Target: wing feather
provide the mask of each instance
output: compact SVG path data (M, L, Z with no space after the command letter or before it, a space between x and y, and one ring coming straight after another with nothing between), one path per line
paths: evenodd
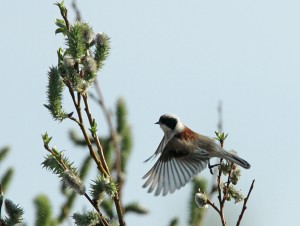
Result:
M167 140L165 136L164 136L161 141L157 149L156 149L155 153L145 160L144 162L148 162L150 159L155 158L158 154L162 153L165 147L167 142L165 141Z
M163 196L165 196L170 190L170 174L169 170L168 165L169 162L167 162L162 165L166 166L164 168L164 172L163 176L164 174L163 183ZM157 194L155 195L157 195L161 194L159 193Z
M161 174L163 173L162 166L163 168L163 164L160 162L159 161L157 165L154 169L152 173L153 176L154 174L154 177L153 177L151 185L148 191L150 193L154 190L158 183L159 179L160 177L161 179Z
M178 174L178 171L174 164L175 164L175 161L170 161L171 170L170 168L170 170L172 173L174 183L174 187L172 191L170 192L173 193L176 189L180 188L181 182L182 180Z
M169 180L170 193L173 193L176 189L176 181L177 179L175 178L174 171L172 169L172 161L170 161L166 164L168 164Z
M184 186L183 185L187 183L188 179L188 177L187 173L185 169L182 165L181 162L176 160L177 165L180 172L179 176L180 175L182 177L183 181L180 186L180 188Z
M159 193L158 194L162 191L163 187L163 183L164 171L164 166L165 165L161 164L161 171L160 169L158 180L155 194Z
M169 141L167 145L164 144L164 137L153 156L146 160L147 161L153 157L161 153L160 157L154 165L146 174L142 179L147 179L143 186L144 187L149 187L148 191L149 193L155 190L155 197L161 194L164 196L177 190L184 186L196 175L200 172L207 166L209 157L209 153L202 149L198 147L194 147L193 149L186 149L187 145L183 144L178 139L174 138Z

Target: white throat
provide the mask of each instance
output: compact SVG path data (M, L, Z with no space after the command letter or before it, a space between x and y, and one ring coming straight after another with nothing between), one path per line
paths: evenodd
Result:
M173 136L182 131L184 128L185 127L183 123L178 119L176 127L172 130L172 129L163 124L160 124L160 128L163 130L164 134L167 138L168 139L169 139L173 138Z

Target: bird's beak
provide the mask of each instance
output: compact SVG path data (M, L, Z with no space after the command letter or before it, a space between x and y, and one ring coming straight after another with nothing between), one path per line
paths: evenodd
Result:
M156 122L155 124L160 124L160 122Z

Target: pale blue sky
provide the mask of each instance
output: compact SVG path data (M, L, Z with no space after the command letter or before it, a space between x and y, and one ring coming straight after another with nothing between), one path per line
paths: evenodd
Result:
M127 100L130 121L134 134L134 149L129 164L129 172L125 188L125 202L137 200L152 211L145 217L131 215L126 218L128 225L166 225L173 216L181 216L181 226L186 226L187 198L190 190L189 186L167 197L155 197L141 188L143 182L141 178L153 163L143 163L155 150L162 136L162 131L154 124L163 113L175 113L192 129L209 136L213 136L218 119L216 110L219 100L223 100L224 114L224 129L229 135L226 147L235 150L252 164L251 170L242 170L242 179L239 185L243 192L247 192L252 180L257 179L242 226L258 225L265 226L298 225L299 205L299 172L300 82L300 1L256 0L205 1L201 0L183 1L174 0L120 1L98 1L86 0L78 3L84 19L91 24L96 32L106 32L111 38L111 54L99 77L107 104L113 109L117 97L122 96ZM53 145L66 150L69 157L77 163L84 154L69 143L67 131L75 126L69 121L61 123L54 122L43 105L45 101L46 72L49 66L56 64L56 50L65 43L61 36L54 36L55 26L53 20L60 16L52 1L23 1L3 1L0 10L1 28L0 43L1 81L0 146L10 145L12 149L10 156L0 168L0 172L10 165L15 165L16 173L7 196L25 208L25 219L31 226L34 212L32 201L37 193L47 193L56 209L62 200L58 190L59 181L54 175L42 169L40 164L45 154L40 135L46 131L53 136ZM227 209L229 226L235 222L242 205L230 205ZM90 207L84 198L78 198L77 210ZM104 122L100 111L95 105L91 107L97 116L99 126ZM207 221L218 217L212 209L208 209ZM203 174L207 178L211 178L207 169ZM70 18L75 17L70 9ZM71 101L67 96L65 102Z

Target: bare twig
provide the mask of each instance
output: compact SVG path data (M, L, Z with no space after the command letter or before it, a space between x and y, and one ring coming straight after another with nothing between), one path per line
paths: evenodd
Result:
M116 152L116 170L118 175L118 179L119 181L122 177L121 176L122 171L121 173L121 159L120 148L119 143L117 139L117 132L113 124L111 115L105 103L105 101L99 84L97 80L97 78L94 82L94 86L97 94L98 96L98 102L101 107L104 114L106 118L111 136L112 137L112 141ZM119 187L120 185L120 180L119 182Z
M88 200L93 206L99 214L101 223L103 224L101 225L108 226L109 226L109 224L103 215L100 211L100 210L96 203L94 202L93 201L89 196L87 193L84 194L85 196Z
M220 214L220 211L214 203L212 203L208 198L207 203L207 204L213 207L216 211L216 212Z
M59 156L46 144L44 144L44 148L54 156L55 156L56 160L57 159L64 169L64 170L68 170L68 167L67 167Z
M219 170L217 178L218 197L218 199L220 207L219 214L221 219L222 225L222 226L226 226L226 223L224 213L224 204L223 200L225 195L225 193L222 199L222 189L221 182L222 184L221 179L222 172L223 171ZM220 164L221 164L223 159L220 159ZM221 143L222 148L223 147L223 143Z
M109 169L106 162L103 151L103 148L101 144L98 136L94 134L92 134L92 136L96 144L98 152L99 155L102 163L108 175L110 175ZM83 93L82 95L84 102L86 114L88 118L89 123L92 128L93 125L93 120L94 120L91 114L89 109L87 93Z
M222 189L221 184L221 178L222 172L219 168L219 173L217 178L218 186L218 198L220 205L220 213L221 221L223 226L226 226L226 223L224 213L224 202L222 201L222 197L221 193ZM224 146L224 140L220 140L220 144L223 149ZM220 159L220 166L222 163L223 159ZM225 199L225 195L224 193L223 200Z
M119 194L117 193L114 198L114 200L118 216L120 225L122 226L126 224L125 223L123 219L123 212L119 197ZM93 134L92 135L95 141L96 145L98 149L98 152L102 161L104 162L104 165L105 169L108 173L110 175L109 169L106 163L105 158L103 153L103 149L99 139L97 135ZM85 106L85 110L89 120L90 125L92 126L93 124L93 118L89 110L88 100L87 99L88 97L86 93L82 94Z
M224 204L227 198L229 187L231 182L230 180L234 165L234 163L231 163L230 169L228 175L226 184L225 189L223 196L222 202L222 206L224 206Z
M113 124L111 115L105 103L105 101L99 84L97 80L97 78L94 82L94 86L98 97L97 99L92 93L91 97L95 99L99 104L103 112L105 117L108 124L110 136L111 136L113 145L115 150L116 156L115 168L117 173L117 178L119 190L119 194L121 198L121 194L124 182L124 179L122 175L122 166L121 155L120 144L117 138L117 132Z
M218 114L218 122L217 127L218 131L222 133L223 131L223 113L222 100L221 102L220 100L217 108ZM218 184L213 183L211 188L210 195L214 195L212 194L218 190ZM217 181L216 180L219 174L216 172L218 172L218 168L215 168L215 170L213 176L213 181ZM223 144L220 145L223 147Z
M64 1L60 2L62 3L56 2L55 5L57 5L59 7L61 16L62 16L64 20L66 25L67 31L70 31L70 24L68 20L68 12L65 6L64 5Z
M105 103L105 101L99 84L97 80L95 80L94 85L98 98L91 94L91 97L96 100L99 104L103 112L107 122L108 123L109 131L115 151L116 154L115 167L117 173L117 177L119 192L120 197L121 197L122 189L123 189L124 179L122 169L121 153L120 144L117 137L117 132L113 124L111 115Z
M74 92L70 84L66 83L66 85L68 88L72 98L77 114L79 118L79 121L77 121L77 125L78 124L87 143L90 153L90 154L96 163L98 168L102 173L108 177L109 175L109 174L105 168L103 167L104 163L100 161L94 150L90 139L86 131L83 121L80 104L80 96L77 97L78 101L78 104L75 98ZM70 118L71 119L74 121L74 119Z
M247 208L247 206L246 205L250 195L253 189L255 180L255 178L252 182L252 183L246 198L245 197L244 202L241 213L239 216L236 226L239 226L241 221L243 217L243 215L245 211Z

